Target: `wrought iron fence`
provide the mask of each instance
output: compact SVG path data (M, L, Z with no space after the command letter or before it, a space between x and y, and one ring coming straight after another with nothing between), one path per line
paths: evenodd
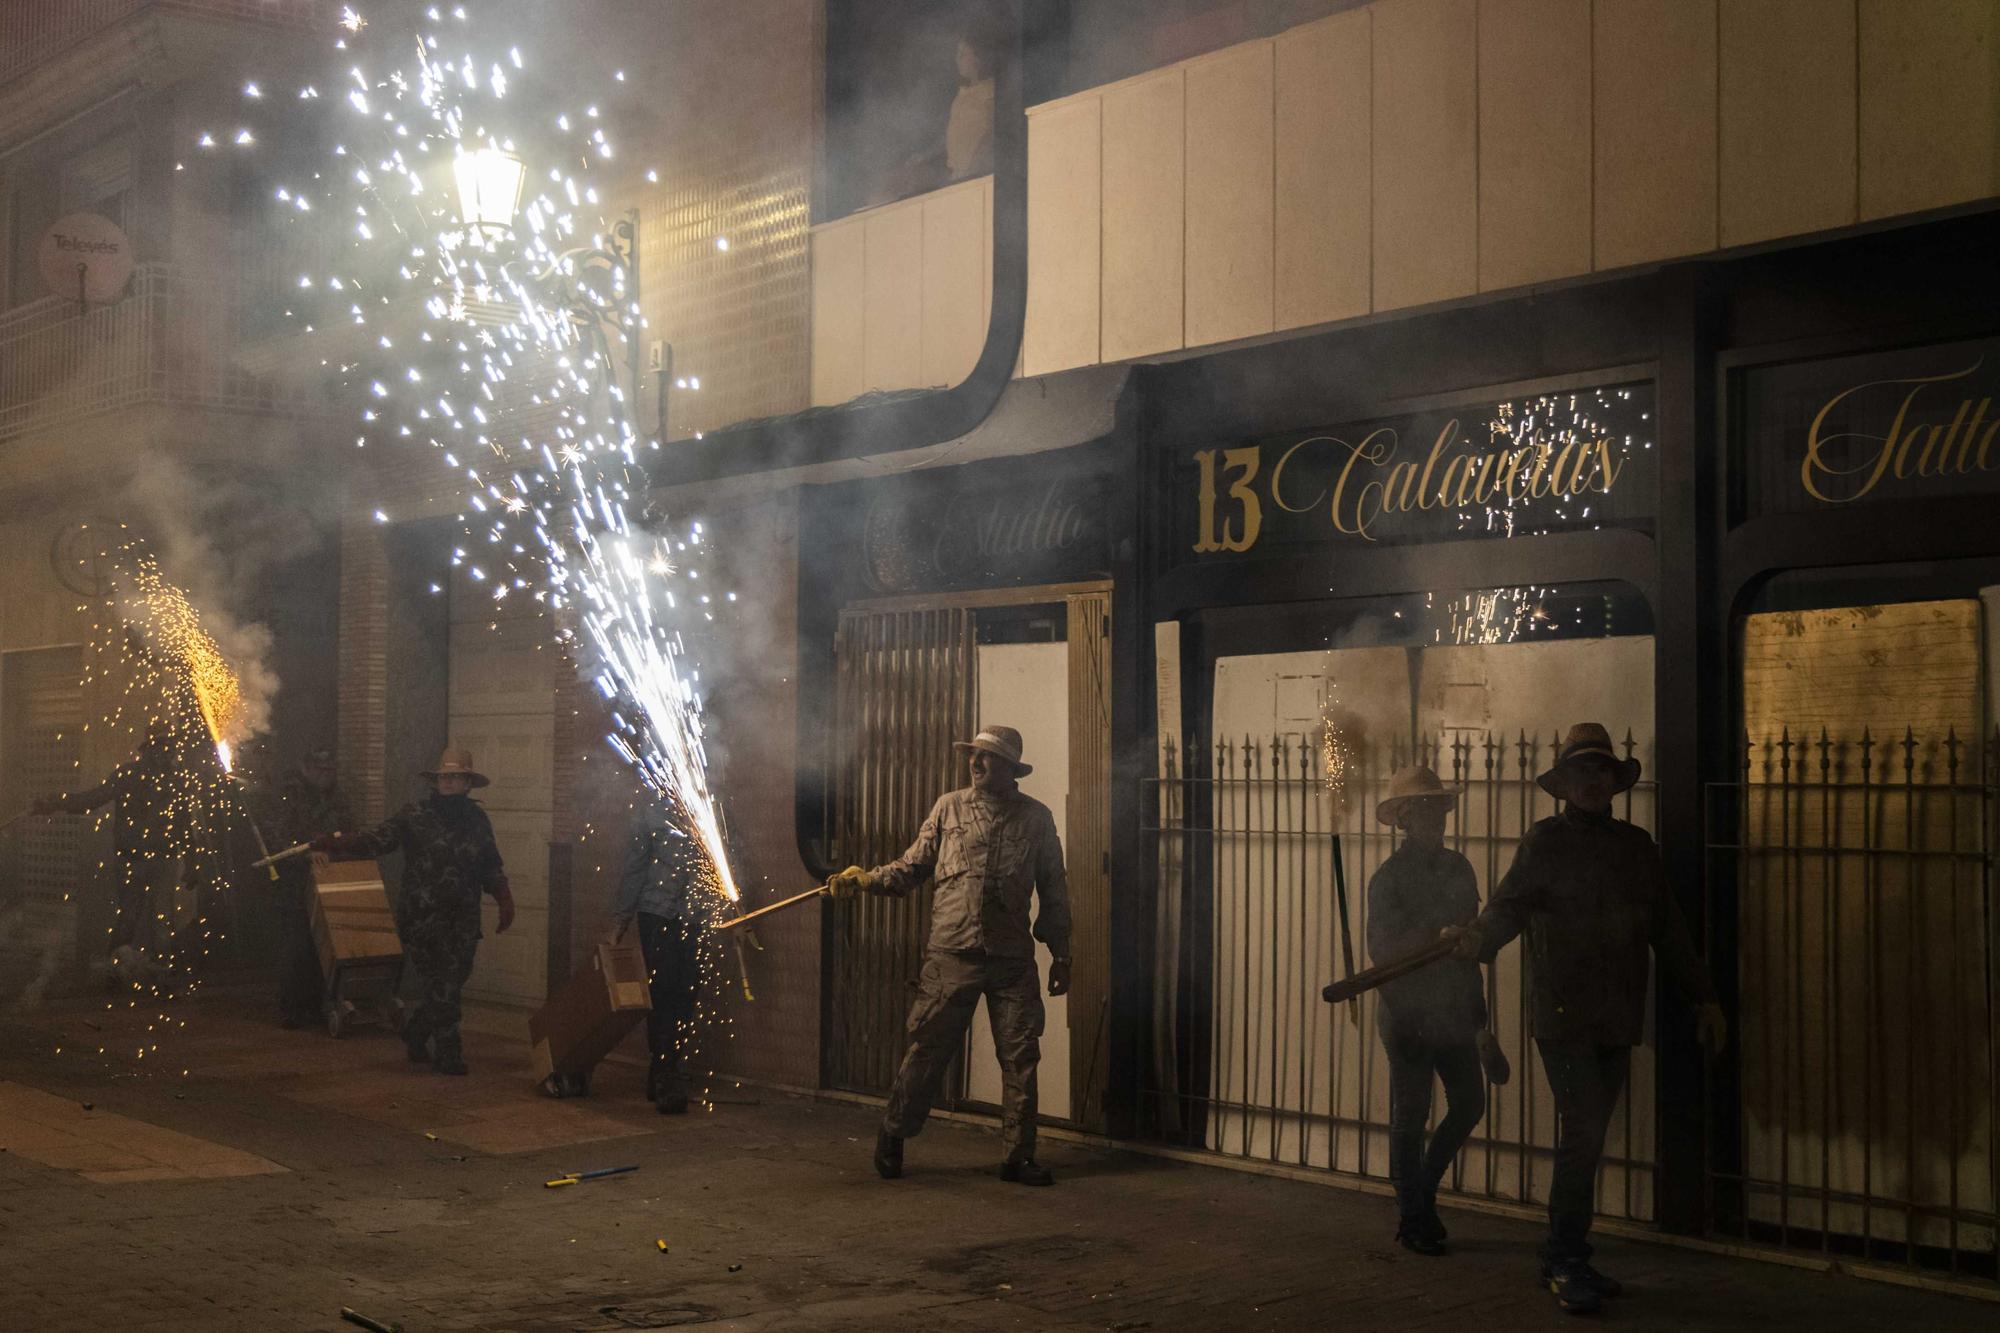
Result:
M139 265L128 295L117 303L80 309L75 302L51 296L0 316L0 439L57 427L104 412L141 404L189 405L241 410L311 413L322 409L317 388L310 382L247 368L235 355L237 341L230 301L166 263Z
M1734 957L1740 1034L1730 1080L1714 1103L1708 1185L1712 1226L1720 1234L1990 1281L1995 1278L1995 1199L2000 1196L2000 1036L1995 1036L2000 934L1995 895L2000 728L1979 742L1907 729L1898 737L1777 734L1745 739L1738 780L1711 785L1708 796L1711 949Z
M1295 732L1165 750L1161 777L1145 781L1146 836L1158 861L1160 964L1154 999L1155 1064L1145 1090L1154 1134L1182 1146L1381 1179L1388 1177L1388 1070L1378 1033L1378 996L1364 996L1349 1015L1320 1001L1319 987L1341 973L1340 913L1333 875L1336 842L1345 876L1357 967L1366 966L1367 879L1394 848L1395 832L1374 819L1392 772L1410 762L1426 762L1459 791L1446 841L1471 860L1484 899L1505 873L1523 831L1557 808L1533 780L1551 761L1561 738L1460 731L1347 755L1339 794L1325 781L1320 736ZM1525 1202L1547 1199L1556 1115L1538 1061L1531 1058L1520 949L1509 949L1486 972L1491 1027L1516 1069L1511 1086L1489 1089L1488 1112L1444 1183L1461 1194ZM1607 1142L1597 1206L1605 1215L1651 1220L1654 1206L1654 1062L1639 1059ZM1646 782L1622 797L1622 816L1651 827L1655 792ZM1627 756L1641 749L1629 731L1622 745Z

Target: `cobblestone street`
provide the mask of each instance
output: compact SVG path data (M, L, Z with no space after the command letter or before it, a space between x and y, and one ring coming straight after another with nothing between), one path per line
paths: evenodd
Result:
M249 1000L213 995L175 1011L188 1022L142 1063L113 1057L145 1024L81 1006L9 1023L0 1035L0 1200L10 1305L7 1327L38 1329L336 1330L342 1305L408 1330L603 1330L701 1325L720 1330L1039 1329L1165 1330L1539 1328L1561 1319L1530 1280L1535 1227L1510 1218L1453 1210L1454 1257L1426 1261L1392 1245L1388 1201L1366 1194L1058 1142L1043 1151L1062 1182L1052 1191L1009 1188L994 1177L995 1142L984 1128L945 1122L911 1145L909 1176L894 1185L876 1179L866 1157L874 1119L866 1108L730 1089L711 1112L667 1121L640 1102L636 1067L606 1065L590 1100L548 1100L530 1087L523 1044L489 1034L470 1037L471 1078L449 1080L407 1066L393 1036L363 1031L340 1041L270 1026ZM1992 1328L1992 1305L1801 1269L1614 1237L1600 1259L1633 1289L1604 1318L1631 1327ZM636 1164L632 1173L553 1190L543 1182L563 1172Z

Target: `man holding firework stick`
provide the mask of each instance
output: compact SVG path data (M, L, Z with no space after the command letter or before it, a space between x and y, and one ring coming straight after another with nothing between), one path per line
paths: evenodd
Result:
M460 993L471 971L481 930L480 895L490 892L499 907L497 933L504 933L513 922L514 904L490 821L468 791L488 785L488 779L475 769L470 750L447 748L435 769L424 773L435 789L428 799L408 805L376 829L353 835L325 834L312 847L338 860L376 858L398 849L404 853L404 869L395 904L398 930L405 955L422 982L423 999L404 1027L403 1035L411 1063L431 1062L440 1074L466 1075L460 1029Z
M1436 1210L1437 1186L1486 1108L1478 1037L1485 1034L1486 1006L1478 964L1451 958L1382 985L1379 1029L1390 1067L1390 1170L1399 1210L1398 1243L1417 1254L1443 1255L1446 1230ZM1428 766L1416 765L1393 774L1389 796L1377 806L1377 821L1402 830L1402 840L1369 881L1367 941L1371 961L1384 964L1420 949L1446 927L1465 925L1477 915L1479 904L1474 868L1462 854L1443 845L1444 828L1457 797ZM1434 1078L1443 1082L1448 1110L1425 1147Z
M1626 1082L1631 1048L1642 1039L1647 1000L1649 947L1680 990L1698 1000L1697 1033L1712 1054L1724 1045L1728 1028L1712 981L1695 951L1651 835L1612 814L1613 798L1636 783L1640 763L1618 755L1604 726L1588 722L1570 728L1553 767L1536 779L1544 790L1566 804L1559 814L1539 821L1521 840L1513 864L1472 926L1446 928L1439 938L1454 941L1458 958L1490 962L1504 945L1526 930L1529 959L1531 1030L1539 1046L1558 1114L1557 1141L1549 1204L1550 1233L1541 1250L1543 1280L1565 1312L1590 1312L1622 1288L1589 1265L1595 1182L1609 1120Z
M1069 991L1071 924L1066 873L1053 816L1047 807L1018 790L1018 779L1033 771L1022 759L1022 736L1012 727L989 726L954 747L967 752L971 786L940 797L902 858L871 871L852 866L829 878L827 889L838 901L863 892L903 897L929 879L935 881L932 926L916 1000L906 1021L910 1042L897 1073L874 1151L874 1166L886 1180L901 1176L904 1139L920 1133L949 1064L957 1056L981 995L986 998L1003 1084L1003 1180L1027 1185L1050 1186L1054 1177L1035 1161L1039 1041L1045 1018L1034 951L1037 938L1052 950L1047 992L1056 997ZM1039 893L1040 913L1030 929L1030 898Z

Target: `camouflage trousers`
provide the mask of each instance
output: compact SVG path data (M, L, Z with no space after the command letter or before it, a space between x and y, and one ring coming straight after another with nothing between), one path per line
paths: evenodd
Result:
M910 1042L895 1078L883 1124L889 1134L906 1138L920 1133L949 1066L959 1054L981 995L986 998L993 1039L1003 1079L1003 1137L1006 1161L1032 1160L1036 1148L1037 1072L1045 1014L1037 965L1034 958L995 957L982 953L934 951L927 955L920 977L919 992L906 1021Z
M407 965L416 973L421 997L404 1026L405 1040L415 1046L427 1038L435 1040L435 1052L440 1059L460 1053L461 992L473 966L479 935L453 923L418 921L402 927L402 941Z

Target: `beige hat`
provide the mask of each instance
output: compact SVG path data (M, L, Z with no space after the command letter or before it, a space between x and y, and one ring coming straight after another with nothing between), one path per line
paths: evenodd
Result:
M984 751L1004 759L1014 766L1017 776L1026 776L1033 771L1032 766L1021 761L1023 743L1020 733L1014 728L1002 726L985 726L970 742L953 742L955 749Z
M1638 780L1641 768L1639 761L1618 755L1607 730L1601 723L1589 722L1572 726L1560 747L1556 761L1549 770L1538 776L1537 783L1546 792L1560 799L1567 799L1560 788L1566 769L1578 761L1594 756L1610 761L1618 774L1614 794L1630 789Z
M1377 822L1392 825L1396 823L1404 805L1411 801L1428 800L1455 802L1460 789L1445 787L1432 769L1424 765L1413 765L1397 771L1391 778L1389 796L1377 805Z
M472 754L467 748L445 748L436 768L422 773L427 779L434 780L442 776L462 775L468 777L470 788L482 788L489 785L489 779L475 769Z

